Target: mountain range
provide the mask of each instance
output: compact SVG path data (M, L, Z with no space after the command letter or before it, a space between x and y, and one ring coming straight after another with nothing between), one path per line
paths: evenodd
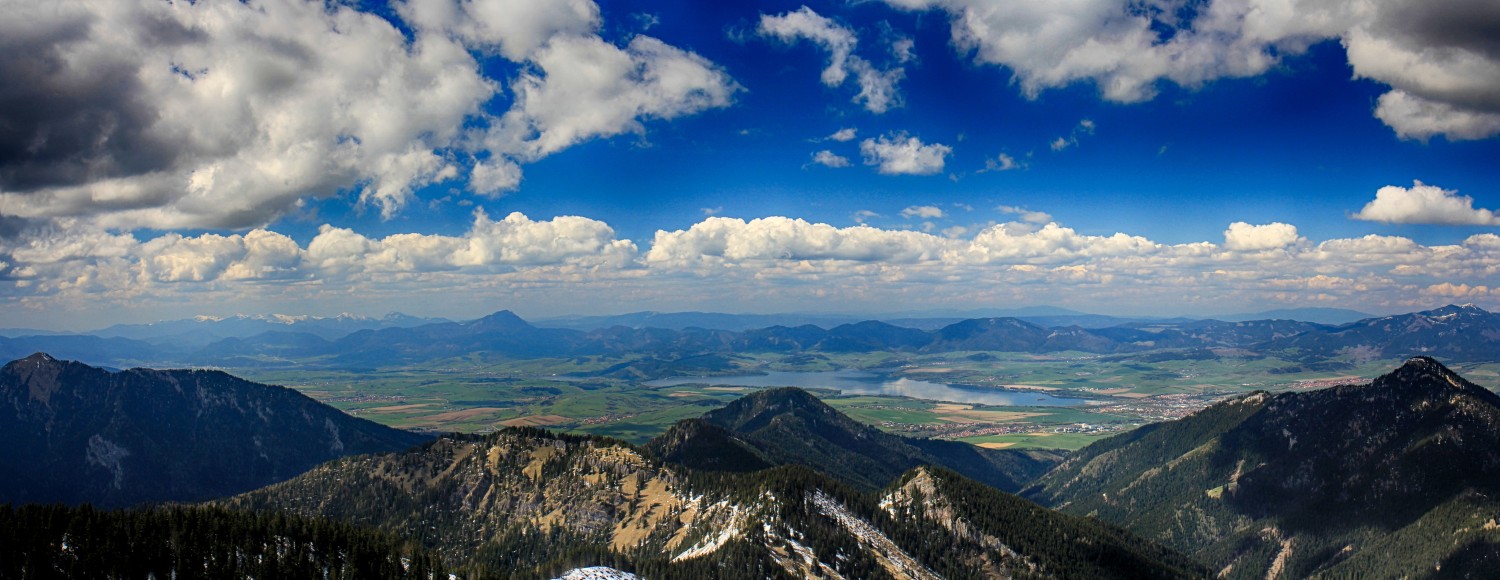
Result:
M1077 326L1045 327L1014 317L963 319L929 331L877 321L849 322L826 329L816 325L774 326L737 331L693 327L681 329L617 326L587 331L538 327L505 310L468 322L439 322L360 329L334 338L299 330L299 324L281 325L282 330L219 339L196 347L161 336L150 342L117 336L59 335L0 338L0 357L18 357L41 350L99 365L126 366L137 364L237 367L300 366L362 369L421 363L476 354L504 359L592 356L633 357L656 371L638 369L623 374L649 376L695 371L675 366L674 362L700 358L689 364L732 367L723 357L745 352L816 353L880 352L923 353L982 350L1035 353L1071 351L1123 355L1163 350L1231 349L1240 355L1275 356L1311 365L1330 359L1395 359L1440 352L1452 362L1500 361L1500 316L1470 305L1362 320L1337 326L1283 319L1230 322L1211 320L1134 322L1101 328Z
M0 502L57 501L127 505L142 501L220 498L214 511L184 514L213 527L232 521L241 530L208 544L159 544L149 550L213 551L224 543L264 551L266 526L315 527L334 521L381 533L359 542L382 560L426 550L461 577L554 577L579 566L611 566L652 578L853 578L1024 577L1122 578L1487 577L1500 555L1500 395L1469 382L1430 357L1418 356L1369 384L1234 397L1181 420L1148 425L1067 454L983 451L963 444L898 437L861 424L798 389L768 389L676 425L641 448L607 438L514 428L487 435L448 435L432 439L367 424L279 387L255 385L215 371L109 371L37 354L0 368L0 417L5 473ZM25 541L25 558L59 563L108 561L111 541L70 547ZM88 536L117 537L118 526L175 525L145 513L113 521L83 512L57 512L46 521L90 521ZM32 538L38 512L0 507L0 537ZM1441 322L1476 315L1461 308L1431 315ZM238 515L251 512L291 514L292 522ZM421 550L400 549L390 536L418 543ZM335 559L314 563L326 572L344 565Z

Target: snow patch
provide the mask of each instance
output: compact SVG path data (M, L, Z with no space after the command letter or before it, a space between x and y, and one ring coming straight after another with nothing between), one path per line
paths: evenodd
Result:
M595 566L569 570L553 580L640 580L636 575L609 567Z

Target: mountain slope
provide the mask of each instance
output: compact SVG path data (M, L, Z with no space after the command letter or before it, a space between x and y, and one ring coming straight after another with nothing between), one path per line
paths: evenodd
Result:
M1232 577L1303 577L1314 574L1342 576L1359 572L1387 577L1432 574L1434 563L1449 562L1449 570L1500 556L1500 531L1492 521L1500 511L1500 397L1459 377L1433 359L1419 356L1370 384L1272 395L1261 393L1221 403L1182 420L1144 427L1081 449L1023 493L1041 503L1113 522L1199 557Z
M986 450L966 443L901 437L858 422L799 388L777 388L752 393L694 420L681 422L648 444L647 449L658 456L701 470L751 471L761 463L777 465L802 465L817 469L849 484L866 489L881 489L905 471L924 465L942 465L1000 490L1014 491L1055 464L1059 457L1047 451ZM718 454L702 453L707 449L721 450ZM703 423L718 429L704 428Z
M1451 361L1466 362L1500 360L1500 349L1496 346L1500 338L1500 317L1473 305L1449 306L1415 313L1367 319L1328 330L1275 339L1259 347L1267 351L1288 350L1301 353L1304 357L1323 358L1342 355L1365 358L1396 358L1439 353Z
M623 443L602 438L565 436L523 427L480 437L444 437L407 453L351 457L325 464L295 479L231 499L230 506L347 519L422 540L471 576L547 577L580 566L607 565L655 578L914 578L1011 576L1100 578L1201 576L1207 572L1185 557L1106 525L1055 513L948 472L917 471L884 493L854 491L804 467L781 467L750 474L707 474L657 462ZM931 504L942 508L914 513Z
M114 372L38 354L6 364L0 371L0 462L0 502L88 502L101 506L124 506L144 502L200 500L243 492L297 475L319 463L348 454L400 450L422 442L426 437L354 418L289 389L251 383L217 371L136 369Z

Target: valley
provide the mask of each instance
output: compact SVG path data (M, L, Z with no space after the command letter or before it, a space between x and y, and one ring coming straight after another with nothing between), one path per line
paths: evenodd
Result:
M287 386L354 415L394 427L439 432L488 432L508 426L527 425L610 436L640 443L660 433L673 422L723 404L753 390L774 386L798 386L815 391L844 413L892 432L994 445L1075 449L1098 438L1151 422L1179 418L1226 397L1258 390L1303 390L1344 383L1366 381L1398 364L1399 360L1342 361L1332 370L1299 369L1295 362L1270 357L1185 353L1175 360L1169 351L1127 356L1072 352L1040 354L995 352L822 354L814 357L771 353L736 354L733 365L711 375L647 380L587 375L640 360L629 357L589 357L568 359L486 360L481 357L367 371L231 368L225 370L258 382ZM916 392L917 398L838 389L839 384L864 383L860 391L878 391L876 382L956 386L937 394ZM1499 377L1500 364L1480 363L1457 366L1481 382ZM1027 403L1033 394L1059 398L1066 406L986 403L982 401L1008 398Z

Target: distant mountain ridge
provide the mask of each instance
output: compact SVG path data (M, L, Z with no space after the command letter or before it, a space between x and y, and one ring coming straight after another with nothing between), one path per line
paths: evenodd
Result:
M445 319L416 317L394 312L379 318L367 317L346 313L330 317L276 314L263 315L199 316L187 319L168 320L145 324L119 324L97 330L80 333L107 338L125 338L155 343L168 342L181 346L202 347L216 340L231 338L247 338L267 332L291 332L309 334L328 340L337 339L359 330L417 326L447 321Z
M1200 558L1231 578L1296 577L1412 577L1437 574L1467 578L1500 560L1500 431L1500 396L1463 379L1432 358L1416 357L1370 384L1277 394L1259 393L1220 403L1181 420L1150 425L1093 444L1075 453L1025 491L1026 496L1068 512L1114 522Z
M0 453L0 503L51 502L117 507L145 502L196 501L240 493L294 476L322 462L349 454L400 450L429 439L425 436L394 429L350 416L289 389L248 382L218 371L135 369L113 372L39 353L0 367Z
M1454 362L1500 361L1500 316L1469 305L1370 319L1337 326L1283 319L1230 322L1211 320L1130 322L1102 328L1073 325L1048 327L1011 317L965 319L928 330L871 320L841 324L828 329L813 325L775 326L738 331L688 327L680 330L618 326L588 331L540 327L504 310L476 320L361 329L332 339L282 324L273 332L219 339L192 348L202 337L159 338L156 343L119 337L65 335L0 338L0 359L45 350L93 363L120 366L148 363L152 366L210 365L221 366L279 366L309 364L342 368L368 368L418 363L479 353L506 358L532 358L635 355L654 370L612 369L606 372L655 377L672 371L675 360L700 359L677 372L695 372L708 357L722 359L708 364L730 370L725 358L741 352L828 353L867 352L926 353L983 350L1032 353L1081 352L1116 355L1161 350L1231 349L1310 363L1336 357L1355 360L1394 359L1437 352Z

